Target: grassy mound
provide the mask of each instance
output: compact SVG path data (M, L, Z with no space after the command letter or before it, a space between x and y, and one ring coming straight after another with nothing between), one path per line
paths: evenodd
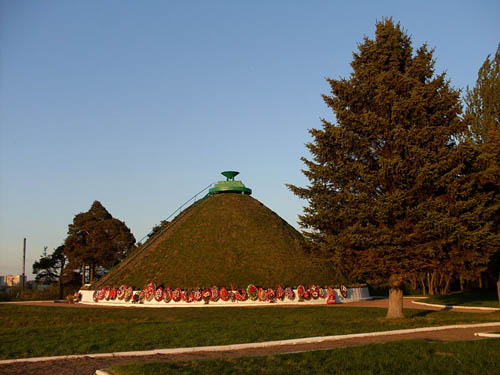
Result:
M277 284L293 286L312 283L331 284L336 282L334 273L326 265L315 262L311 255L307 253L302 235L280 217L257 200L247 195L231 194L219 194L207 198L191 207L165 231L145 245L145 250L138 249L102 279L96 283L96 287L125 284L140 287L151 281L177 287L201 287L215 284L221 286L245 287L251 283L269 287Z

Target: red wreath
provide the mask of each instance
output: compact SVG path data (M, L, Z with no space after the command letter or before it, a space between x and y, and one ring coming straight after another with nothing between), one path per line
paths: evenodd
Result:
M276 298L276 296L275 292L272 288L268 288L266 292L266 300L271 303L275 302Z
M163 299L165 303L167 303L171 301L172 297L172 292L170 288L171 287L168 287L164 289L164 294Z
M99 290L94 290L93 295L93 300L94 302L98 302L99 300L99 292L100 294Z
M287 287L286 289L285 287L285 294L286 298L290 300L294 300L295 298L295 294L292 288L291 287Z
M182 292L180 288L176 288L172 293L172 299L174 302L178 302L180 301L182 297L181 296Z
M276 288L276 298L280 300L283 300L285 296L285 291L281 285L279 283Z
M161 286L157 288L154 295L155 300L158 302L162 301L164 297L164 291L162 287Z
M229 294L226 288L224 287L223 286L220 290L220 298L224 301L228 301L229 299Z
M198 302L202 300L202 292L200 288L196 288L193 293L194 302L195 301L197 301Z
M245 290L243 289L237 289L235 292L235 296L236 300L241 301L246 301L248 298L248 296Z
M151 301L154 298L156 290L156 286L154 282L150 282L143 290L144 290L144 296L147 301Z
M98 300L101 300L105 298L108 293L109 288L107 287L103 287L99 293L98 296Z
M214 285L211 289L211 301L216 302L219 300L220 296L220 291L218 287Z
M319 286L318 288L315 284L311 285L309 289L309 293L313 299L318 299L319 297Z
M117 298L122 301L125 296L127 288L127 285L121 285L118 290L117 293Z
M305 287L303 285L299 285L297 289L297 293L299 297L299 301L303 301L305 297L306 291Z
M117 295L117 288L112 288L110 292L110 295L109 299L114 300L116 299Z
M336 303L336 299L334 289L332 287L328 287L327 290L327 304L334 304Z

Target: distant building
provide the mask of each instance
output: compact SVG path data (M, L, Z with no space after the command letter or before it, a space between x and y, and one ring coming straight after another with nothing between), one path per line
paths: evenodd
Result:
M3 287L5 283L4 276L0 276L0 288L2 285Z
M1 285L5 285L10 287L19 286L23 284L23 275L5 275L7 276L2 276L3 282ZM27 282L27 278L25 275L24 278L25 283Z

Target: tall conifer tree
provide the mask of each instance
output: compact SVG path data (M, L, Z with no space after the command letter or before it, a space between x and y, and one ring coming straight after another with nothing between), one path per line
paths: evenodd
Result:
M483 258L493 252L489 264L489 271L498 275L497 284L498 298L500 304L500 44L493 58L488 56L479 70L475 87L468 89L465 97L466 111L466 118L469 124L470 133L469 142L469 149L473 150L475 154L474 162L470 167L470 188L473 192L474 200L473 204L474 210L480 218L486 231L481 239L488 239L488 246L482 248ZM481 268L477 268L476 272L484 269L484 262L480 262Z
M353 281L366 281L391 287L387 318L402 317L402 283L412 272L429 270L437 266L433 261L435 233L445 226L445 217L436 213L446 195L446 183L456 172L454 163L455 139L464 129L458 116L460 112L459 92L451 87L444 74L435 75L433 53L425 44L414 52L410 36L389 18L376 23L375 40L365 38L353 55L352 72L348 79L327 79L331 87L331 96L322 96L325 102L336 115L336 124L322 119L322 129L312 129L313 142L307 144L313 160L302 158L307 168L303 171L311 184L306 187L288 186L297 195L309 202L299 220L307 236ZM424 224L433 222L434 229Z

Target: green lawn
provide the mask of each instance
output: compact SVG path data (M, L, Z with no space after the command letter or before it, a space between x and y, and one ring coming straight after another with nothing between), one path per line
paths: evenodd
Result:
M386 309L325 306L295 307L216 308L179 308L159 309L137 308L122 309L104 308L80 308L4 305L0 305L0 359L73 354L152 349L159 348L216 345L352 333L366 332L451 324L500 321L500 311L486 314L442 311L405 310L406 319L391 321L384 320Z
M497 297L497 291L494 289L477 289L473 290L460 292L454 292L444 295L440 295L432 296L426 299L421 299L422 302L446 305L465 306L488 307L500 307Z
M403 341L330 350L305 353L231 359L204 360L185 362L146 363L112 367L108 370L117 375L159 375L174 374L182 375L203 374L210 375L239 374L296 374L300 375L327 374L449 374L474 374L483 375L500 373L500 339L488 339L487 340L444 343L430 343L423 341Z

